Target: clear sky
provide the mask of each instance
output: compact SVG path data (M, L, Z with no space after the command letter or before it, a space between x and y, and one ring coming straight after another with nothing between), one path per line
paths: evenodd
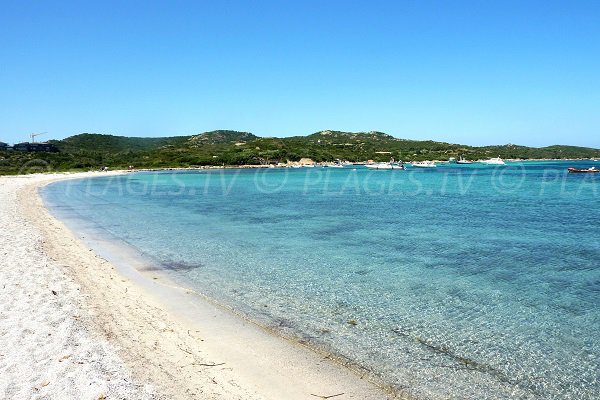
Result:
M61 138L83 132L138 136L187 135L215 129L245 130L261 136L303 135L326 129L357 131L379 130L401 138L430 139L475 145L514 143L537 146L559 143L600 147L600 1L484 1L375 1L330 0L270 1L31 1L0 1L0 142L26 141L30 132L48 131L44 138Z

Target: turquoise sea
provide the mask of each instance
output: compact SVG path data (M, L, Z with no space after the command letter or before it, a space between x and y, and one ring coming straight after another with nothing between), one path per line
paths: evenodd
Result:
M99 236L131 245L175 279L287 335L291 335L352 361L383 381L418 399L599 399L600 384L600 174L566 174L567 166L587 168L599 162L523 162L500 167L477 165L440 165L437 169L372 171L364 167L150 172L59 182L42 189L43 198L53 213L83 237Z

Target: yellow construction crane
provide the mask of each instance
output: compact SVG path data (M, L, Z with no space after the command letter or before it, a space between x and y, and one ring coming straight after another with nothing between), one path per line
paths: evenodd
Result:
M39 133L31 133L30 135L31 139L31 143L35 143L35 139L36 137L47 133L48 132L43 132Z

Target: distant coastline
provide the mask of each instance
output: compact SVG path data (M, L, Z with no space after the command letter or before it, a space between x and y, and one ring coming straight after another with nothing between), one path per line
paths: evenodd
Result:
M294 168L302 164L292 162L287 164L275 165L210 165L202 166L180 167L169 167L147 168L136 168L126 171L129 172L142 172L165 171L171 171L202 170L240 169L258 169L281 168ZM591 158L550 159L549 157L545 159L506 159L505 161L509 163L523 163L546 162L567 162L572 161L577 162L584 161L597 162L599 161ZM447 165L452 165L446 160L427 160L438 164ZM348 165L348 167L355 165L363 165L366 163L356 163ZM325 167L322 165L317 165L317 167ZM476 160L473 164L479 164Z
M306 136L275 138L265 138L246 132L220 130L189 136L161 137L153 138L127 137L99 134L80 134L61 140L51 140L46 143L21 143L11 147L5 143L0 143L0 175L11 175L38 172L54 172L98 170L105 167L112 169L229 168L256 168L274 166L290 166L301 164L303 159L318 163L350 162L386 162L392 159L406 162L431 160L439 162L462 158L474 161L498 156L506 160L524 161L600 159L600 149L572 146L559 145L536 148L511 144L478 147L427 140L417 140L401 139L382 132L357 132L322 131Z

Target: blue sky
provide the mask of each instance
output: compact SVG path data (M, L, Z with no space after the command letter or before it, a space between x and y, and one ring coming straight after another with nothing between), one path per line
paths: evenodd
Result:
M600 147L600 1L336 1L102 1L50 2L28 1L0 2L0 141L13 142L26 140L30 132L47 131L46 138L62 138L85 131L132 136L187 135L215 129L245 130L261 136L303 135L326 129L357 131L380 130L402 138L430 139L476 145L513 143L541 146L559 143Z

